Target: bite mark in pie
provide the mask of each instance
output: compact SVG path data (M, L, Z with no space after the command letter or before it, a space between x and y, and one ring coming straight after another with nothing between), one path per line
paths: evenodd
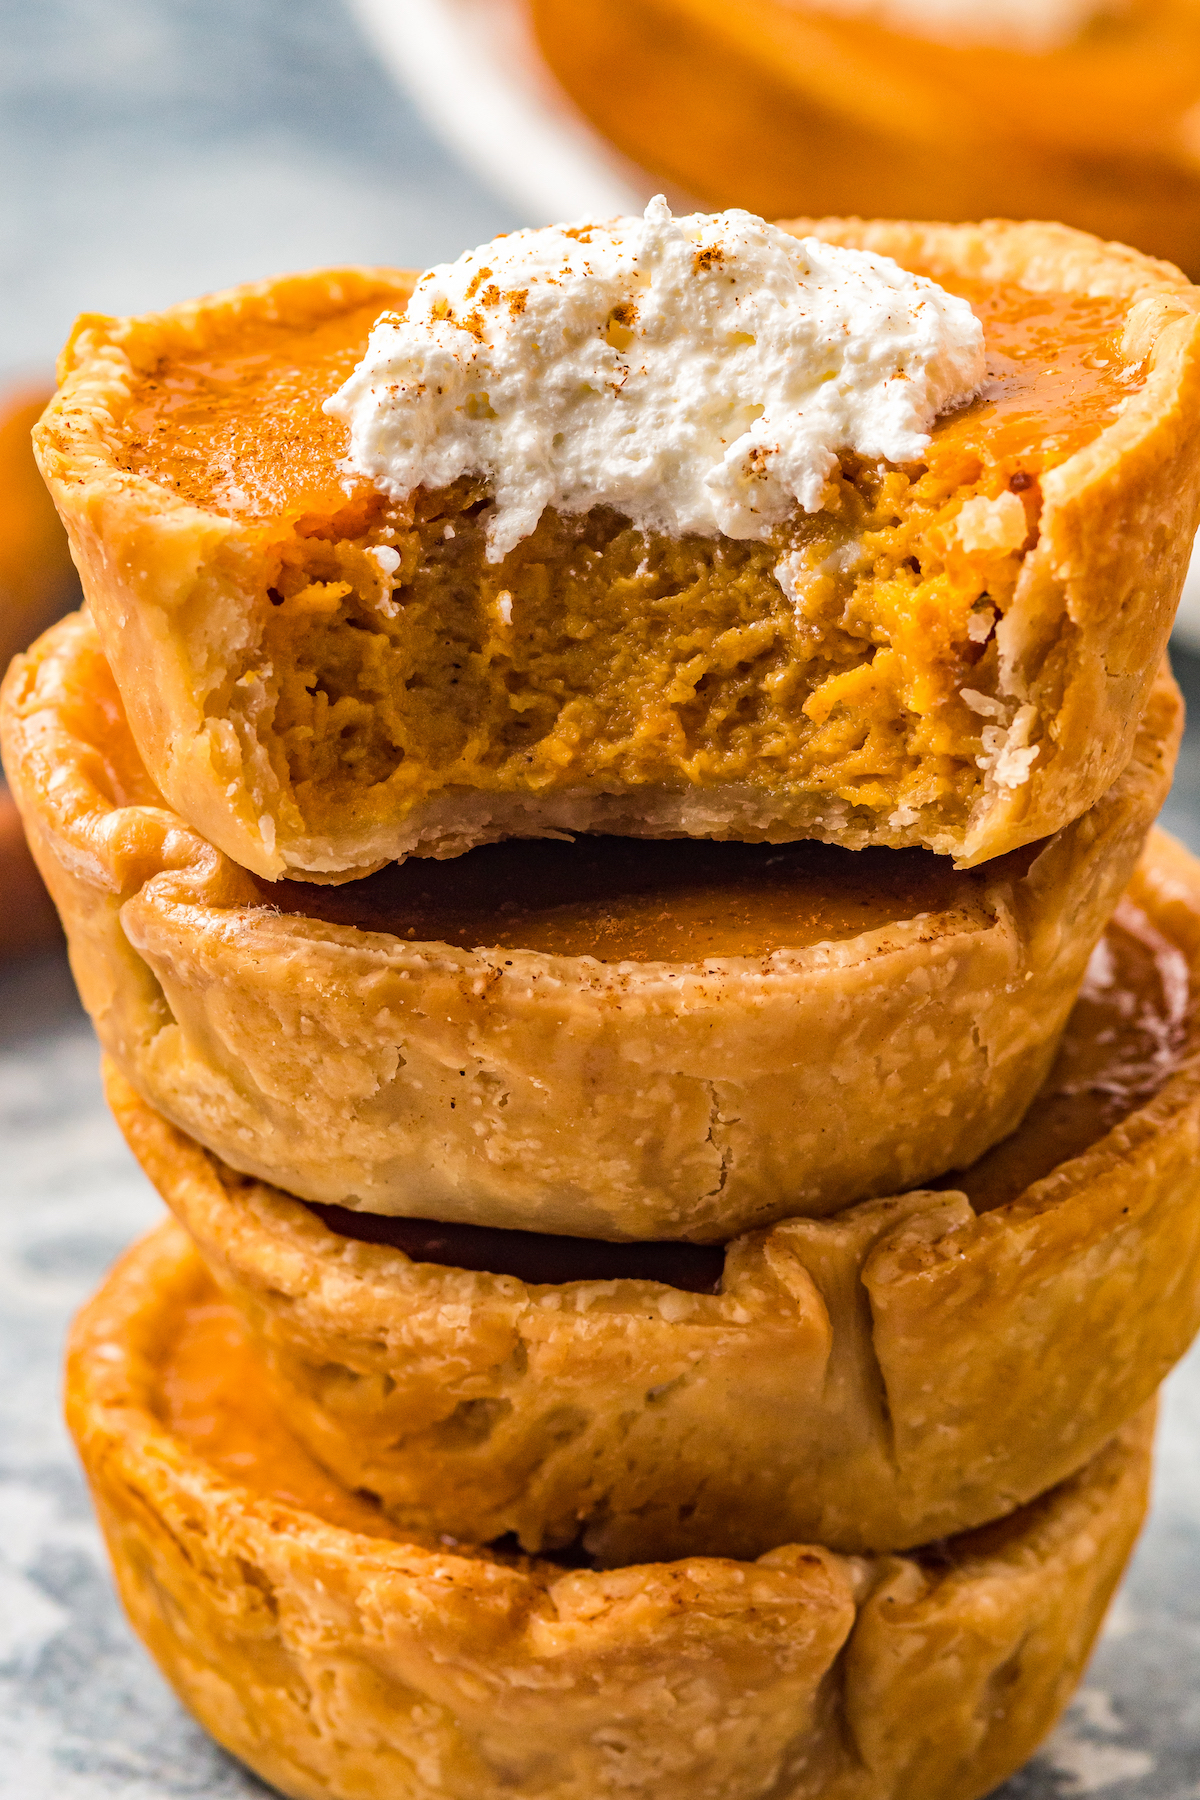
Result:
M551 510L498 566L486 562L487 488L471 477L400 503L338 469L346 437L320 404L356 362L376 313L406 303L412 278L380 271L340 271L261 284L140 320L82 320L63 361L63 388L38 431L42 466L71 533L92 608L146 766L169 801L214 843L260 876L343 877L408 854L447 856L500 837L574 831L927 846L971 864L1051 833L1095 801L1123 767L1173 615L1200 499L1200 356L1194 290L1161 265L1052 226L924 227L824 222L812 228L833 242L885 252L972 300L984 322L990 365L983 397L939 422L924 460L900 467L843 456L817 514L796 513L766 542L642 532L602 505L581 516Z

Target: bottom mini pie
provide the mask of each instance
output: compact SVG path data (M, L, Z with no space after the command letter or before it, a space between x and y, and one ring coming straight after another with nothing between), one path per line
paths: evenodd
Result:
M932 1188L862 1203L825 1220L793 1219L725 1246L617 1245L439 1225L312 1207L234 1172L162 1119L111 1069L109 1099L135 1153L249 1324L289 1426L348 1487L371 1491L397 1525L486 1542L511 1532L530 1553L577 1544L607 1564L694 1554L758 1556L783 1539L815 1540L846 1552L900 1550L997 1519L1078 1469L1147 1400L1200 1325L1200 930L1200 863L1157 833L1097 953L1050 1079L1020 1129L975 1165Z
M1054 1722L1068 1699L1143 1519L1150 1465L1151 1410L1126 1427L1080 1474L997 1525L907 1557L852 1558L791 1544L750 1563L704 1558L601 1572L405 1536L372 1505L323 1475L272 1415L235 1311L220 1299L181 1230L169 1224L134 1248L76 1323L68 1363L67 1404L130 1619L182 1699L218 1740L286 1794L307 1800L640 1800L976 1800L1017 1768Z

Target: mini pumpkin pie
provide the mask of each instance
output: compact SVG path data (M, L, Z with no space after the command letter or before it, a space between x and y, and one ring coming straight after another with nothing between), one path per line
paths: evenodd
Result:
M71 536L87 596L145 765L170 806L239 864L263 877L344 878L411 854L444 858L499 838L577 832L927 847L970 866L1051 834L1097 801L1124 768L1172 624L1200 501L1200 330L1196 292L1169 267L1054 225L948 226L827 221L778 229L740 213L674 220L658 202L643 219L515 234L423 276L349 269L259 283L141 319L82 318L61 360L61 389L37 431L39 461Z
M4 692L4 754L35 851L66 925L76 977L106 1049L147 1101L235 1168L310 1200L387 1213L604 1238L724 1240L749 1227L912 1186L977 1157L1016 1125L1048 1068L1090 952L1127 881L1170 782L1182 710L1169 675L1154 690L1130 766L1093 810L1046 842L967 873L926 852L614 840L487 846L448 862L415 861L344 887L264 882L234 865L165 806L139 760L91 622L83 615L56 626L14 670Z
M408 1537L309 1462L268 1407L232 1310L220 1304L181 1232L168 1226L130 1253L76 1323L69 1359L66 1402L130 1620L183 1701L224 1746L294 1800L593 1800L605 1794L689 1800L701 1792L741 1800L976 1800L1029 1756L1067 1702L1144 1516L1150 1466L1150 1414L1128 1427L1077 1476L1000 1524L909 1557L848 1558L792 1544L751 1563L702 1558L602 1572Z
M1188 0L1036 0L1030 5L979 5L976 0L746 0L734 7L717 0L531 0L531 14L546 61L571 97L607 137L648 169L716 205L745 205L766 213L858 213L969 219L995 215L1052 218L1127 242L1200 275L1200 26Z
M578 1544L607 1563L693 1554L760 1555L781 1537L819 1541L842 1551L902 1549L997 1518L1078 1469L1149 1397L1200 1326L1200 1043L1193 1002L1200 971L1200 864L1159 836L1099 949L1052 1076L1016 1135L942 1186L857 1205L827 1220L791 1220L718 1249L682 1244L618 1245L440 1226L306 1206L276 1190L238 1177L148 1109L114 1071L108 1094L135 1154L248 1321L284 1416L317 1457L351 1488L372 1492L400 1526L485 1541L511 1533L530 1551Z

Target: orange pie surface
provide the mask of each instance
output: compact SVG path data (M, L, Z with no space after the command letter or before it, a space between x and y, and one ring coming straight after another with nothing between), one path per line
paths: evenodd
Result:
M129 421L130 440L123 459L130 471L145 474L199 505L273 522L284 519L330 519L344 511L350 495L365 518L383 513L385 504L367 480L341 476L338 465L347 447L347 427L322 412L322 403L354 369L382 307L372 301L303 329L260 321L242 324L233 339L194 357L173 356L139 383ZM1117 347L1125 309L1111 298L1032 293L1017 286L942 276L939 285L968 299L985 329L988 363L986 385L980 398L936 423L926 465L931 479L949 486L975 480L982 465L1038 475L1086 444L1111 421L1138 374L1122 363Z

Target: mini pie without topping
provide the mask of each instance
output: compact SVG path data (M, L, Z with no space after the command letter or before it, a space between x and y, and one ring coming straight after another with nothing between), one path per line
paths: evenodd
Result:
M531 9L543 54L568 93L601 131L644 166L715 206L740 205L765 213L920 215L967 219L997 215L1058 219L1177 262L1195 278L1200 272L1200 27L1191 0L1136 0L1111 8L1070 42L1044 52L993 43L951 44L793 0L532 0Z
M369 483L339 473L346 430L319 409L358 358L376 314L405 304L411 276L345 269L257 284L141 319L82 318L61 361L62 387L37 432L40 463L71 536L83 583L145 764L170 805L238 863L262 876L345 877L410 853L446 857L483 842L563 831L929 847L969 866L1050 834L1094 804L1124 767L1173 619L1200 503L1200 328L1197 294L1174 269L1058 226L995 223L957 227L828 221L788 226L885 253L969 296L984 321L990 371L983 398L939 420L925 462L894 469L844 459L818 515L795 514L767 543L644 535L604 507L578 517L549 512L500 565L484 562L487 492L469 479L396 507ZM373 552L400 555L392 576Z
M152 1112L114 1071L108 1094L134 1152L248 1322L289 1425L348 1487L372 1492L400 1525L486 1542L511 1531L531 1551L578 1543L606 1562L694 1554L759 1555L785 1536L852 1551L902 1549L995 1519L1078 1469L1151 1395L1200 1325L1200 1026L1193 1013L1200 972L1200 863L1159 833L1100 951L1051 1080L1014 1137L943 1187L861 1204L826 1220L791 1220L732 1243L725 1254L651 1245L657 1269L665 1251L714 1260L720 1292L682 1291L665 1280L521 1278L449 1266L461 1241L449 1230L429 1262L357 1236L359 1215L341 1215L337 1231L285 1193L239 1178ZM502 1249L510 1270L529 1249Z
M1150 1413L1128 1427L1079 1475L1004 1522L916 1557L849 1558L790 1544L751 1564L702 1558L603 1573L405 1539L370 1505L321 1474L272 1416L235 1323L176 1227L166 1226L130 1253L75 1324L67 1375L68 1417L87 1471L130 1620L181 1698L223 1745L295 1800L640 1800L975 1800L1015 1770L1051 1726L1068 1700L1143 1518L1149 1477Z
M421 862L344 887L262 883L238 868L165 807L138 758L92 626L83 615L59 624L12 671L3 698L4 754L35 853L64 920L79 988L108 1052L147 1101L231 1165L309 1200L414 1216L606 1238L726 1240L741 1230L908 1187L974 1160L1017 1124L1049 1065L1092 947L1118 900L1169 785L1181 722L1178 692L1165 672L1153 693L1130 766L1093 810L1045 844L968 873L922 851L614 842L486 847L445 865ZM553 905L558 878L570 903Z

